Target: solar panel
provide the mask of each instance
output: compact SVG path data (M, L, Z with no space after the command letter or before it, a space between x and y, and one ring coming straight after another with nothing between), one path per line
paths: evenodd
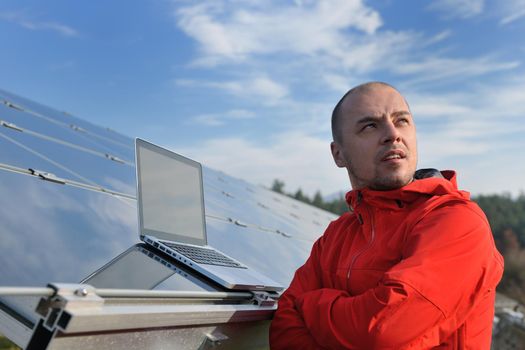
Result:
M67 114L0 90L0 220L2 224L0 246L0 286L28 286L41 287L50 282L77 283L101 269L114 271L115 276L109 285L107 277L97 277L101 287L185 291L218 291L218 287L204 280L197 283L192 273L170 270L166 263L170 259L156 259L146 254L121 257L139 244L136 216L133 139ZM321 235L330 220L335 219L335 215L210 168L204 164L204 181L206 217L209 244L259 271L285 286L289 283L296 268L304 262L315 239ZM30 325L36 323L41 316L35 312L39 297L4 297L0 298L0 306L16 313ZM152 278L133 284L132 275L146 274ZM110 262L119 257L124 260L119 270ZM128 263L133 269L125 269ZM153 281L158 274L159 282Z

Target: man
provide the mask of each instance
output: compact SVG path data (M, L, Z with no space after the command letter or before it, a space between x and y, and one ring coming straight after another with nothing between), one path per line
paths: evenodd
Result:
M457 190L455 172L429 169L416 172L417 152L415 125L407 102L396 89L386 83L370 82L356 87L348 92L335 107L332 117L333 140L331 150L336 165L347 169L352 189L346 197L350 210L330 224L323 236L314 244L310 257L297 271L289 287L282 296L270 330L270 346L276 349L489 349L494 311L495 288L503 272L503 259L496 249L486 217L476 204L469 200L469 193Z

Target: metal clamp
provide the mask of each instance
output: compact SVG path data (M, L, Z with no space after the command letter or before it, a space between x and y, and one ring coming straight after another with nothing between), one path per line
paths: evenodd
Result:
M266 307L267 306L274 306L276 303L276 299L273 297L277 296L264 291L259 291L255 292L252 292L253 296L252 302L253 300L254 305L262 306Z
M278 229L277 228L276 233L277 233L283 236L284 237L289 238L293 236L291 235L286 233Z
M245 223L237 219L231 218L232 217L228 217L225 219L229 222L241 227L248 227L248 224Z
M20 111L24 111L23 107L17 105L9 101L5 100L3 100L3 103L7 106L16 110Z
M75 131L81 132L85 133L86 131L85 129L81 128L81 127L74 124L70 124L69 127Z
M31 174L40 178L44 180L60 184L66 184L66 181L62 179L51 173L45 172L38 170L29 168L28 170L29 170Z
M123 160L113 155L106 153L105 156L107 158L110 160L120 163L124 164L127 163Z
M21 132L23 132L23 129L19 127L12 123L2 120L0 120L0 125L5 127L8 128Z
M31 338L25 350L45 350L58 330L63 331L67 329L68 325L73 316L65 310L66 306L70 307L75 305L75 308L90 308L99 307L104 304L104 300L95 293L95 288L89 285L77 284L64 284L54 283L47 286L54 290L54 294L46 298L41 298L37 306L36 310L42 317L34 328Z

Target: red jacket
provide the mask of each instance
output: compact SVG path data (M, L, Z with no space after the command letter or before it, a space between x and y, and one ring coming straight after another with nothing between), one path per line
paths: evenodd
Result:
M329 225L323 236L317 240L306 263L297 270L289 288L282 295L270 329L270 344L272 349L397 349L490 349L496 285L503 273L503 258L496 249L487 219L479 207L469 199L469 193L457 190L454 171L444 171L445 178L429 178L417 180L399 189L390 191L375 191L367 189L349 192L346 197L351 210Z

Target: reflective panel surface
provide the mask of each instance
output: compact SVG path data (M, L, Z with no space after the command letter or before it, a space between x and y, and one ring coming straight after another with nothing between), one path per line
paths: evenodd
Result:
M168 256L149 247L144 244L136 244L85 278L80 282L100 288L134 289L149 290L156 289L171 290L194 291L215 291L222 290L221 287L190 271L184 265L179 264Z
M0 90L0 119L4 124L0 126L0 226L0 286L45 286L48 282L77 283L84 280L96 286L107 288L167 289L189 291L218 290L215 284L175 264L161 254L152 254L140 246L135 196L136 188L134 160L133 139L31 101ZM203 164L204 195L208 244L248 265L284 286L288 285L295 271L306 259L313 243L336 216L293 199L209 168ZM10 298L1 300L31 319L36 317L33 311L38 298ZM65 181L50 181L23 173L33 169L54 174ZM91 190L71 185L70 180L92 186ZM108 190L119 192L132 198L109 194Z

